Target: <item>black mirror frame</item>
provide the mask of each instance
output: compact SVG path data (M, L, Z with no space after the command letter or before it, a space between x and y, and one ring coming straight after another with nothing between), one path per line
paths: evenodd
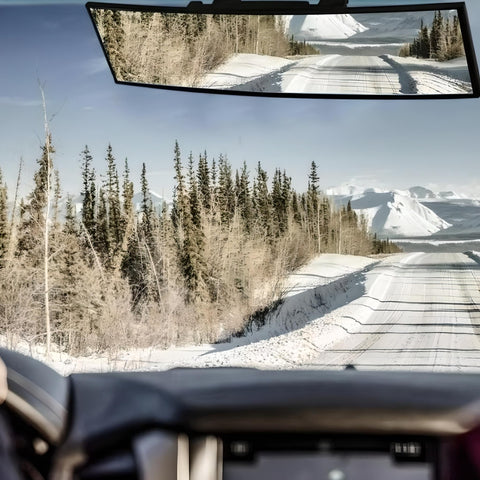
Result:
M350 7L346 5L349 0L320 0L319 4L311 4L301 1L252 1L230 0L217 0L210 4L204 4L200 1L193 1L184 7L123 4L96 2L87 2L86 7L114 80L116 84L158 89L211 94L290 98L352 99L367 100L426 100L476 98L480 98L480 76L465 2L439 3L408 5L360 7ZM254 92L160 85L123 81L119 81L116 77L95 22L91 9L104 9L124 11L174 13L212 14L275 15L338 14L386 13L416 12L442 10L457 10L463 37L465 50L472 87L472 93L458 94L423 95L390 95L326 94L274 93Z

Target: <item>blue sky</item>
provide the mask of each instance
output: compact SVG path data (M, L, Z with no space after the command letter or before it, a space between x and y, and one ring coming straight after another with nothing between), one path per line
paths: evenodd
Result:
M287 169L299 191L305 188L308 169L312 160L317 161L323 188L347 182L392 188L405 188L418 184L440 189L454 189L480 196L479 148L480 100L434 101L366 101L255 98L165 91L124 86L114 84L84 6L75 2L44 6L12 6L12 0L5 7L0 0L0 164L9 185L13 189L19 158L24 158L23 192L29 191L43 135L43 124L38 81L44 83L56 152L55 161L60 173L64 192L77 193L80 189L79 155L85 144L90 146L98 170L103 171L105 150L110 141L119 164L127 156L134 178L143 162L147 164L151 189L170 197L173 183L172 156L174 142L177 138L185 157L191 150L195 154L207 150L210 157L226 153L235 168L246 161L252 171L259 160L269 172L276 167ZM468 2L476 50L480 53L480 6L477 0Z

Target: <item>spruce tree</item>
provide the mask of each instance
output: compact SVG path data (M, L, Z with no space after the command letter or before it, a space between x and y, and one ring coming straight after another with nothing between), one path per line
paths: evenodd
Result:
M274 174L273 181L271 197L274 216L275 232L278 237L285 232L287 228L287 205L284 201L284 195L282 181L282 175L280 170L276 169Z
M202 234L201 229L196 227L193 221L189 195L186 186L185 179L183 172L180 148L177 141L175 142L174 153L174 166L176 183L174 191L174 199L171 216L174 229L175 242L177 247L177 253L179 261L180 270L182 274L187 292L186 300L191 303L204 292L204 270ZM193 167L189 177L193 184L194 182Z
M198 186L194 168L193 154L191 152L189 156L188 171L189 192L188 195L190 208L190 212L192 219L193 224L196 229L201 230L201 211Z
M222 225L229 225L233 217L235 209L235 201L234 186L232 176L232 171L231 166L226 157L220 154L218 162L218 186L217 195L218 207L220 210L220 217Z
M7 192L7 186L3 182L3 176L0 168L0 269L5 265L5 261L8 254L9 247L10 233L10 229L8 217Z
M250 232L253 221L253 208L250 187L249 175L246 163L244 161L241 172L239 175L238 185L236 188L236 204L242 218L244 227L247 233Z
M112 249L111 232L107 198L104 189L100 187L99 194L99 198L97 216L96 220L94 246L95 250L99 253L105 267L110 268L112 267Z
M82 195L82 222L89 235L93 238L95 235L95 216L96 188L95 173L92 167L93 158L87 145L81 153L82 186L81 197Z
M208 166L207 155L206 151L204 154L199 156L199 159L197 173L197 178L200 201L204 211L209 212L211 207L211 194L210 175Z
M123 239L122 228L122 220L120 195L119 178L115 159L111 145L109 144L107 148L106 162L107 164L107 172L104 184L104 192L106 195L106 203L108 214L108 223L110 243L110 254L114 256L118 255L120 251Z
M272 224L272 207L270 194L268 188L268 176L266 171L262 167L260 162L258 162L257 169L257 174L254 185L253 199L255 211L255 216L263 234L268 238L273 237Z
M127 158L125 158L124 167L122 187L122 231L123 243L130 236L134 221L134 208L133 203L134 191L134 187L133 183L130 179L130 171ZM122 243L122 249L125 247Z
M27 203L23 205L21 213L21 223L19 227L19 238L17 248L19 254L27 254L34 260L34 264L40 264L41 260L40 252L35 253L41 245L39 245L38 239L42 238L47 219L46 214L47 204L50 194L49 188L51 184L51 177L52 165L48 163L51 156L55 151L50 138L42 148L42 156L37 160L38 168L34 175L34 188L27 198ZM49 145L47 153L47 144Z

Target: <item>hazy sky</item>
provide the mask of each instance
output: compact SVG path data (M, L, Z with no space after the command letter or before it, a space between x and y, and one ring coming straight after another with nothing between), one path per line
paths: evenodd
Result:
M225 152L235 168L245 160L252 171L259 160L270 173L276 167L285 168L292 177L296 188L302 190L306 185L306 176L312 159L317 162L323 188L348 182L371 186L405 188L415 185L429 186L435 189L453 189L480 196L480 101L475 99L448 101L366 101L256 98L175 92L116 85L112 79L85 8L82 4L71 2L47 6L11 6L17 2L11 1L3 7L0 0L0 165L12 189L19 159L24 158L23 190L29 191L43 135L43 124L38 79L45 85L54 143L56 149L55 162L59 169L64 192L78 193L80 189L79 155L85 144L90 146L98 170L103 171L105 150L110 141L119 164L127 156L135 177L142 162L147 164L151 189L170 197L173 182L172 159L174 140L178 139L185 158L190 151L196 154L206 150L211 157ZM480 1L469 0L468 5L476 50L480 53Z

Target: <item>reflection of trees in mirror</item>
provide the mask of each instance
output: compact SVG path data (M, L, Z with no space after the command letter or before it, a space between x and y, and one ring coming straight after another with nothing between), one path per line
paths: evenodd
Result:
M400 56L407 57L409 56L418 58L431 59L435 59L439 61L446 61L465 56L465 52L462 34L459 19L456 15L452 18L448 16L443 16L441 11L437 11L432 24L429 28L422 20L418 36L410 43L403 46L400 51Z
M115 11L106 9L93 9L92 13L117 80L124 81L182 86L195 86L202 77L233 55L240 53L248 53L281 57L300 55L318 54L317 50L304 41L299 42L287 34L281 17L272 15L213 15Z

